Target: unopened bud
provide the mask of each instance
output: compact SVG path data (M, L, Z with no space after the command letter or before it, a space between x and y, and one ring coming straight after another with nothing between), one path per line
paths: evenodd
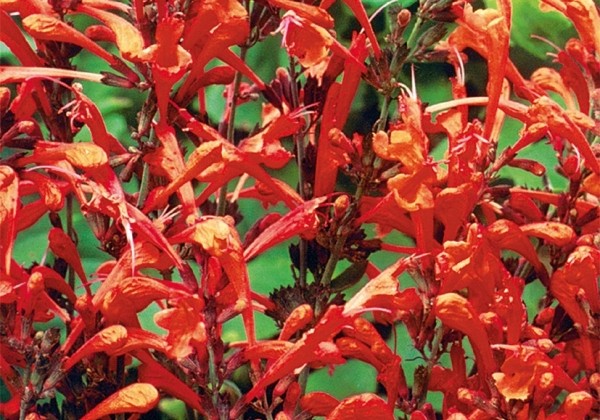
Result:
M589 384L591 388L595 390L598 395L600 395L600 373L596 372L590 376L589 380Z
M410 23L411 17L411 12L407 9L403 9L397 14L396 19L397 23L400 28L404 28Z
M555 309L550 307L549 307L542 309L536 317L534 322L538 325L542 326L552 322L555 313Z
M584 391L577 391L569 394L566 398L564 404L564 411L568 418L574 419L578 418L584 419L590 411L594 403L594 398L588 393Z
M459 388L457 392L457 396L459 401L464 404L471 405L475 402L475 398L472 391L466 388Z
M566 158L562 164L562 170L567 177L571 179L579 175L580 173L580 165L581 161L579 157L575 155L571 155Z
M348 195L345 194L338 196L334 203L334 215L336 219L340 219L343 217L347 210L350 204L350 200L348 196Z
M539 339L537 342L537 346L542 352L547 353L554 349L554 343L549 339L545 338L543 339Z
M11 93L9 89L5 87L0 87L0 114L4 114L8 109L10 102L11 97Z

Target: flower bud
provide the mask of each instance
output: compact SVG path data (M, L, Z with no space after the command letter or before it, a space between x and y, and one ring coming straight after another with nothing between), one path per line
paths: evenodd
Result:
M336 219L341 219L346 212L350 204L350 200L348 196L349 195L344 194L342 195L341 195L337 198L336 199L334 203L334 215Z

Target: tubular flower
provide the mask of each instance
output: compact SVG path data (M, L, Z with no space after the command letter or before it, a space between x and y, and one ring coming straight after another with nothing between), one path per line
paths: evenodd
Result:
M159 398L158 390L152 385L147 383L134 383L116 392L99 404L82 418L82 420L96 420L112 414L127 413L144 413L149 411L158 404Z
M552 371L551 365L546 359L545 355L535 350L522 347L519 351L509 356L501 366L500 371L492 374L494 380L499 391L507 400L514 399L525 401L531 397L535 388L545 374Z
M170 238L171 243L190 242L197 244L212 256L218 259L226 274L229 281L235 289L239 304L235 306L243 316L248 342L253 345L255 341L254 317L252 307L249 279L240 239L231 221L226 218L204 217L195 224L176 235Z
M183 47L179 43L184 30L184 23L182 19L172 16L159 20L156 31L156 43L141 51L138 57L144 61L150 63L152 69L157 98L158 106L162 120L166 120L168 113L168 104L170 92L174 83L178 81L192 64L192 58L190 53Z
M170 357L177 359L182 359L187 357L195 348L201 356L205 353L207 337L206 329L202 312L204 305L201 299L195 296L189 296L170 300L172 307L163 310L155 314L154 319L157 325L167 330L168 334L166 340L168 344L167 353Z
M12 253L15 237L15 226L17 210L18 190L18 178L13 169L7 166L0 166L0 261L0 272L9 276L12 258Z
M437 317L441 320L444 325L463 333L468 337L476 356L476 362L483 379L496 370L496 363L491 350L487 333L477 314L468 300L455 293L447 293L438 296L435 301L435 306L434 310Z
M600 274L600 268L598 264L600 257L598 250L588 246L578 246L569 256L564 266L554 272L550 280L550 291L556 298L578 327L584 362L587 369L592 369L595 364L592 346L589 338L587 328L592 322L592 315L600 312L600 296L597 279ZM582 305L582 301L588 304L586 306Z
M282 18L279 30L283 34L282 44L287 50L289 54L297 57L301 65L305 67L314 67L326 59L329 55L330 51L343 57L354 60L364 70L364 65L360 62L324 28L298 15L293 11L288 11Z
M458 21L459 25L448 39L448 43L455 46L460 52L466 48L472 48L488 60L488 76L487 91L489 98L485 125L483 136L489 139L492 132L495 115L498 109L498 105L502 92L503 81L508 61L510 14L510 7L504 8L500 11L492 9L482 9L473 11L471 4L466 4L461 17ZM511 5L507 2L502 2L503 5Z

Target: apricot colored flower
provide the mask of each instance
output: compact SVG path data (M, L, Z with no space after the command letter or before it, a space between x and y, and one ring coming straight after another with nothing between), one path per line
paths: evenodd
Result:
M147 383L134 383L119 390L107 398L82 417L82 420L96 420L112 414L127 413L144 413L149 411L157 405L160 398L158 390L152 385Z

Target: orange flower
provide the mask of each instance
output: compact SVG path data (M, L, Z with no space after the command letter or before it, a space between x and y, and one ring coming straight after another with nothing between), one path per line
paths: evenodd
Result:
M458 21L459 25L448 39L448 44L456 46L460 52L466 48L472 48L488 60L488 77L487 92L489 99L483 136L489 140L492 130L502 91L503 82L508 62L510 14L510 2L503 1L501 11L490 9L481 9L474 11L470 4L465 4L463 14Z
M508 356L500 368L500 372L493 373L492 376L500 393L508 400L513 399L524 401L528 400L532 395L534 389L540 381L545 373L552 371L551 365L543 354L536 350L520 347L518 351Z
M96 420L112 414L127 413L144 413L149 411L158 404L160 397L158 391L153 385L146 383L134 383L119 390L107 398L82 417L82 420Z
M166 341L168 342L167 353L170 357L177 359L182 359L191 354L195 347L201 359L206 352L206 348L207 334L203 314L204 304L200 298L196 296L188 296L170 300L171 307L158 312L154 315L154 320L157 325L167 330L168 334Z
M595 51L600 51L600 14L593 0L541 0L540 8L545 11L556 10L562 13L572 21L580 37L588 49Z
M448 327L464 333L469 339L476 357L477 366L482 378L488 378L486 377L496 370L496 365L488 337L488 335L478 315L468 300L455 293L446 293L436 297L434 311L436 315L444 325Z
M233 222L227 218L211 217L203 217L195 224L169 239L171 243L191 242L199 246L210 255L218 259L229 280L235 289L238 299L236 310L242 313L248 341L251 345L255 343L254 317L252 307L250 287L247 268L244 260L243 251L238 233L233 226Z
M158 107L161 118L161 122L166 122L168 114L168 105L171 89L174 83L178 81L185 73L192 63L192 58L190 53L184 48L179 43L184 30L184 23L182 19L172 16L161 19L158 23L156 30L156 43L146 48L139 53L139 59L149 63L152 69Z
M244 257L246 261L249 261L266 250L277 244L293 237L299 234L304 238L311 239L315 236L320 223L316 212L317 208L325 203L326 197L320 197L301 204L262 231L244 250Z
M133 25L124 19L114 14L98 8L84 4L79 4L76 9L80 13L86 14L98 20L110 28L114 33L117 46L122 56L126 59L132 61L139 61L139 55L144 47L144 40L139 30Z
M366 393L349 397L340 402L338 406L326 417L330 420L353 420L359 418L367 418L375 420L391 420L395 419L393 412L385 401L375 394L370 394Z
M283 35L282 44L287 50L290 55L297 57L301 65L307 68L314 67L326 59L329 55L330 49L334 53L346 58L353 60L364 70L364 65L360 62L324 28L298 15L293 11L289 11L281 18L281 23L278 29Z
M0 273L10 275L10 270L12 258L12 253L15 237L15 220L17 212L18 188L19 179L13 169L8 166L0 166Z

